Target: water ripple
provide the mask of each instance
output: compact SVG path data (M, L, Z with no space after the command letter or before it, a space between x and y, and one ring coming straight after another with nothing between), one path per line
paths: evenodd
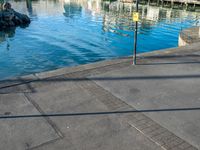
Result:
M44 2L43 0L33 1L30 6L31 8L27 8L26 1L24 0L16 2L14 0L10 0L15 9L28 14L31 18L32 22L28 28L18 28L15 30L7 32L0 32L0 75L1 79L54 69L66 66L71 66L93 62L117 57L131 55L133 47L134 25L129 7L122 8L118 7L118 3L114 2L109 4L102 2L98 0L94 1L80 0L82 1L69 0L68 2L60 0L58 1L52 1L48 0ZM178 40L178 35L181 29L193 26L199 24L199 13L148 6L139 6L141 16L139 24L138 47L138 53L144 52L177 46Z

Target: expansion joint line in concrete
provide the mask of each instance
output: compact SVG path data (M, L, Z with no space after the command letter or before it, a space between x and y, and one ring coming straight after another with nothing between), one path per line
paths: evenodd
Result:
M64 134L60 131L56 124L48 117L43 117L44 119L52 128L59 137L57 138L44 143L42 143L42 144L35 147L31 148L31 150L45 145L56 141L64 138ZM26 99L36 108L38 112L44 115L45 113L35 101L31 99L29 95L27 93L23 93Z
M143 132L135 126L133 124L129 123L130 126L134 128L143 135L151 141L160 147L164 150L168 150L164 147L158 142L154 140Z

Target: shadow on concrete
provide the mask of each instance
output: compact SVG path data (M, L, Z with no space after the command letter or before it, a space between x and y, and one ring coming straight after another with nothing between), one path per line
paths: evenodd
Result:
M198 61L190 61L186 62L160 62L148 63L150 62L146 63L139 63L136 65L142 65L140 66L145 65L167 65L180 64L200 64L200 61L196 62Z
M55 78L40 79L34 80L29 79L29 80L14 79L1 81L0 84L0 90L3 89L10 88L22 85L28 85L29 87L31 86L27 84L33 83L37 83L54 82L66 82L71 81L75 82L88 81L88 80L93 81L115 81L119 80L123 81L136 80L171 80L192 79L200 79L200 74L188 74L184 75L161 75L143 76L135 76L117 77L79 77L74 78L72 77L67 77L63 76Z
M176 58L192 57L195 58L200 58L200 55L196 54L187 54L183 55L159 55L155 56L157 55L151 56L145 56L144 58L150 59L148 58L161 59L159 58L163 59Z
M139 56L138 59L139 60L138 65L165 65L182 64L199 64L200 62L199 60L200 56L200 55L196 54L192 54L178 55L174 54L176 55L159 55L155 56L157 55L151 56ZM168 60L168 62L158 62L158 60ZM189 59L191 60L186 60ZM146 61L148 62L145 62Z
M200 107L196 107L192 108L174 108L158 109L154 109L136 110L131 110L117 111L113 111L95 112L90 112L66 113L55 113L43 114L39 114L21 115L9 115L11 114L10 112L6 112L5 115L1 115L0 118L1 119L14 119L27 118L31 118L48 117L64 117L85 116L89 116L106 115L122 114L139 113L144 113L161 112L172 112L177 111L199 111L200 109Z
M23 79L23 84L33 82L54 82L77 81L93 80L94 81L102 81L107 80L105 81L120 80L157 80L162 79L166 80L171 79L189 79L200 78L200 74L188 74L184 75L161 75L143 76L135 76L117 77L79 77L81 78L77 77L73 78L74 77L65 77L63 76L59 78L52 78L32 80L24 80ZM12 79L14 80L10 79L12 80L5 80L0 82L0 84L6 82L6 83L11 82L15 83L18 82L22 81L22 80Z

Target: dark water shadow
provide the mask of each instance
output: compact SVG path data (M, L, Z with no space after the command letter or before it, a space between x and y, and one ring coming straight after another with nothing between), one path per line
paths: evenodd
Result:
M10 48L10 43L9 39L15 36L15 29L17 28L13 27L12 28L8 28L4 29L1 31L0 32L0 43L7 41L6 42L6 50L8 50L9 52Z
M10 28L7 28L1 31L0 32L0 43L5 41L8 39L6 38L11 38L15 36L15 32L16 28L14 27Z

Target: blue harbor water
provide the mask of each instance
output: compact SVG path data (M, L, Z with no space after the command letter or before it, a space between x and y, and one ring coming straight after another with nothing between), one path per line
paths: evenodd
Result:
M28 0L13 0L15 1L10 1L14 9L22 13L29 15L32 21L28 27L24 28L18 28L2 32L0 32L0 80L13 77L55 69L68 66L75 66L81 64L85 64L102 60L131 55L133 47L133 35L134 24L132 21L132 12L134 9L130 3L122 7L120 2L105 2L97 0L36 0L32 1ZM177 46L178 42L178 36L181 29L182 29L198 25L200 13L196 12L190 12L176 9L156 7L154 6L140 5L140 16L138 42L138 52L140 53L163 49Z

